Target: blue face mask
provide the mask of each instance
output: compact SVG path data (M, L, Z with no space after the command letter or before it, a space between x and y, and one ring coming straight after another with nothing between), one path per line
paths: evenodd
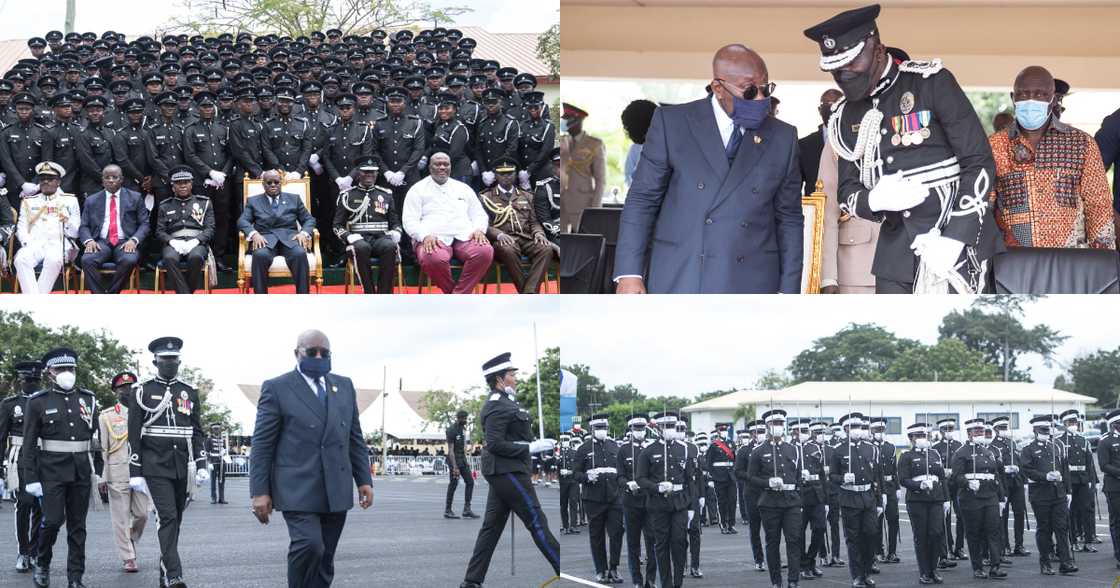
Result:
M299 367L301 372L305 375L315 379L325 376L331 371L331 357L322 358L306 357L301 357L299 361Z
M764 120L769 116L771 107L769 96L762 100L746 100L737 96L733 96L734 107L731 116L737 126L744 129L750 130L754 130L759 128Z
M560 122L560 129L561 133L567 133L568 131L568 120L562 118Z
M1036 130L1042 127L1047 121L1050 115L1050 103L1036 100L1027 100L1015 102L1015 116L1019 126L1026 130Z

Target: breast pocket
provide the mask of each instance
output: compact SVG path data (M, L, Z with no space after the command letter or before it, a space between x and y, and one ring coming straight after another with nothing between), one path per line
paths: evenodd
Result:
M1058 206L1065 208L1077 208L1078 204L1078 188L1080 183L1081 175L1080 171L1070 170L1057 170L1055 180L1055 200Z
M1012 171L997 178L997 206L1011 213L1018 213L1027 212L1028 208L1026 182L1026 174L1021 171Z

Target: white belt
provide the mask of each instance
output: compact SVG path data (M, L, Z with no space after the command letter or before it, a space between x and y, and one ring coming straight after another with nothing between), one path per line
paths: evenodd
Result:
M963 477L967 480L995 480L995 474L989 473L966 473Z
M1082 465L1083 466L1078 466L1070 465L1068 469L1072 472L1086 471L1086 466Z
M617 474L617 468L613 467L599 467L587 471L586 473L589 474L594 473L598 475Z
M1015 466L1004 466L1004 472L1010 474L1016 473L1012 468L1017 467Z
M673 484L672 490L675 491L682 491L684 488L683 484Z
M936 475L929 474L925 475L922 475L911 478L911 481L921 483L919 482L928 481L937 482L938 478Z
M893 481L893 476L884 476L884 481Z
M23 436L17 436L13 435L9 437L11 447L18 447L22 446L23 442Z
M194 432L193 427L165 426L146 426L142 428L142 436L149 436L171 438L181 438L188 439L192 437Z
M62 453L78 453L90 451L90 441L75 441L49 440L43 439L41 442L41 447L43 451Z
M723 461L719 462L713 462L711 465L715 467L730 467L734 465L733 462L727 461Z
M779 491L793 491L797 490L797 486L794 484L782 484L782 487L779 489L769 488L770 490Z
M932 188L959 181L960 173L960 166L958 160L955 156L939 162L908 170L901 170L904 178L923 184L927 188Z
M860 492L867 491L871 490L872 486L871 484L865 484L857 485L853 484L851 485L841 485L842 489L855 492Z
M950 468L945 468L944 471L946 475L947 476L951 476L953 472L954 471Z
M812 474L804 478L808 481L818 481L820 476L816 474Z

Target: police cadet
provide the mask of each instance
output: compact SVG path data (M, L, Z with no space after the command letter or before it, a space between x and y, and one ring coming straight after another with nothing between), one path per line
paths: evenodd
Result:
M965 528L974 578L982 579L1007 577L1007 573L1000 569L1001 537L998 528L998 513L1004 498L1003 489L997 476L1002 464L996 454L990 450L984 430L984 420L976 418L964 422L968 441L953 454L950 464L955 485L958 489L958 504L962 515L967 521ZM989 563L989 570L985 571L984 564ZM987 560L982 556L985 552L989 554Z
M171 187L169 178L171 169L184 163L183 154L183 128L174 117L175 106L170 96L160 96L160 116L147 126L148 149L148 160L152 168L153 175L151 183L151 191L157 203L171 196ZM143 102L138 99L131 99L125 102L125 110L130 113L143 113Z
M26 493L41 499L43 518L36 552L33 558L33 583L40 588L50 585L50 566L55 542L61 526L65 523L67 531L67 575L69 588L85 588L82 579L85 568L86 515L88 511L92 486L102 473L103 459L95 438L99 409L93 392L75 386L78 355L72 349L62 347L51 350L41 360L48 373L49 387L33 394L27 401L24 419L24 444L20 459L22 479Z
M802 508L801 542L799 547L801 552L801 577L808 580L824 576L817 566L817 557L825 558L827 552L826 541L827 479L826 465L830 455L825 439L826 423L805 418L798 426L803 466L802 486L801 490ZM812 532L807 550L805 538L807 528Z
M906 432L912 446L900 454L897 461L897 475L900 483L906 490L906 507L914 538L915 555L918 565L919 583L925 585L943 583L937 572L937 565L944 542L944 505L948 498L944 480L944 464L939 453L931 450L928 425L922 421L908 426Z
M373 126L374 155L378 157L385 186L393 190L395 203L400 208L410 186L420 178L419 162L426 152L426 135L423 121L416 115L405 112L406 89L399 87L389 87L385 92L387 112L385 117L375 120Z
M864 422L862 413L854 412L840 417L839 423L847 432L847 442L835 450L832 458L830 478L839 485L838 503L841 509L848 554L848 562L853 588L862 588L876 585L870 577L875 567L874 556L876 531L875 526L876 518L882 512L885 499L882 495L881 463L877 448L866 440L867 429L862 428Z
M206 196L193 193L194 177L192 169L185 165L177 165L170 170L169 177L174 196L160 202L157 211L156 241L161 245L160 255L168 281L177 293L192 293L199 285L203 276L203 265L208 263L209 247L215 235L215 219L210 199ZM187 266L185 275L180 265L184 260Z
M231 221L236 222L235 214L240 205L232 203L231 194L237 178L228 178L234 166L234 159L230 150L230 133L227 124L215 119L215 96L208 92L200 92L196 97L200 119L182 129L183 161L194 170L196 186L199 192L209 197L214 211L215 229L211 247L219 270L230 271L230 267L225 265L223 260L231 238Z
M519 158L524 175L520 178L523 184L528 185L547 179L556 173L553 169L551 151L556 142L556 130L550 119L544 115L544 93L532 90L524 95L523 102L527 115L520 123L520 133Z
M451 177L465 183L471 184L473 156L473 143L470 130L456 115L458 104L457 97L448 93L441 93L438 97L436 117L432 123L428 125L427 148L426 159L421 161L422 165L434 154L440 152L447 154L451 160Z
M691 503L688 513L687 528L689 572L690 577L697 578L703 577L700 567L701 531L700 527L702 510L705 502L702 491L705 487L702 459L698 445L694 443L688 420L685 416L679 415L676 427L679 436L684 435L680 442L686 445L688 459L692 468L692 474L688 482L688 489Z
M738 533L734 526L736 510L736 478L746 480L747 464L750 454L740 449L737 455L730 445L731 423L716 423L717 435L710 439L706 462L710 479L714 482L717 499L717 506L721 528L721 534L734 534ZM740 456L748 459L740 461Z
M18 554L15 565L16 571L22 573L30 570L41 532L43 512L39 500L27 492L21 480L25 478L21 471L20 456L24 438L24 423L28 400L40 387L43 364L38 360L18 361L13 368L18 379L19 392L0 401L0 450L4 451L0 457L0 479L12 493L15 500L15 525L18 549Z
M582 500L588 518L590 547L596 571L596 580L601 583L619 583L623 581L616 571L620 559L622 538L622 512L619 499L618 462L619 447L609 436L609 422L607 414L596 414L587 422L591 428L592 441L582 445L577 453L573 470L574 479L581 483L583 488ZM609 561L607 545L608 538L610 543Z
M551 176L536 182L534 198L534 208L537 217L545 231L545 235L553 244L557 244L560 226L559 218L560 212L561 188L559 176L560 159L558 147L553 147L551 153L553 163Z
M480 193L479 198L490 220L486 232L494 248L494 256L511 278L518 292L524 294L534 294L539 291L540 283L545 277L554 252L534 211L532 194L516 185L515 181L517 170L516 160L506 157L495 162L494 172L498 180L492 187ZM522 257L528 258L528 270L522 270Z
M1089 543L1095 525L1091 509L1094 502L1095 487L1098 482L1097 473L1093 463L1093 453L1088 440L1078 433L1081 414L1075 409L1069 409L1059 415L1064 428L1063 432L1057 439L1066 445L1066 456L1068 461L1071 492L1070 515L1070 542L1072 551L1090 552L1094 553L1099 551Z
M200 418L202 409L197 390L178 378L183 341L176 337L161 337L152 341L149 345L157 375L143 383L135 393L129 411L129 437L132 451L129 486L135 490L147 491L152 498L157 518L157 531L160 547L160 588L186 588L178 550L179 531L188 496L196 482L205 478L206 448Z
M1103 489L1108 507L1109 526L1117 569L1120 569L1120 409L1115 409L1106 413L1107 432L1099 441L1096 452L1101 472L1104 479Z
M952 458L961 447L962 443L956 440L956 420L952 418L938 420L937 425L942 439L933 445L933 449L938 452L946 469L946 487L948 494L949 509L946 515L946 542L945 549L941 552L943 561L962 560L966 559L962 552L964 537L963 523L957 501L959 489L954 479L951 462ZM953 517L954 513L956 517L956 537L954 542L953 523ZM940 569L956 566L939 564Z
M36 179L36 166L44 160L42 154L47 135L47 129L33 119L34 108L38 100L28 92L22 92L15 95L12 99L17 118L17 122L0 129L0 165L6 177L8 204L14 208L19 208L21 197L35 194L39 189Z
M50 104L54 112L54 121L47 128L42 147L43 158L57 163L70 172L62 178L61 188L63 192L77 196L83 201L85 196L79 192L79 179L81 175L78 158L77 146L83 130L80 124L74 120L71 100L67 94L60 94L51 99Z
M124 173L124 186L138 192L142 195L151 194L153 190L152 183L153 167L149 159L149 135L146 130L141 103L141 111L126 113L125 118L119 125L112 126L117 132L122 158L120 164ZM107 114L104 121L107 126L111 123Z
M761 534L763 526L761 512L757 504L762 490L750 483L748 472L750 458L754 450L766 442L766 425L763 420L759 419L748 423L750 433L749 442L739 450L736 456L736 477L742 481L744 486L743 496L746 503L746 516L749 528L750 540L755 566L755 570L760 572L765 570L763 545Z
M761 513L766 539L766 561L772 586L776 588L782 588L782 566L779 546L784 535L788 568L788 588L798 588L800 577L802 520L801 515L802 504L800 493L802 480L807 474L797 447L783 440L785 433L786 411L772 408L761 416L767 427L767 441L754 449L750 456L748 474L750 483L759 490L758 507Z
M549 439L533 440L531 416L516 401L517 369L511 361L511 353L505 352L485 362L482 369L490 394L481 411L480 422L485 434L481 468L489 486L486 511L461 588L480 588L485 578L493 553L511 511L522 521L539 549L554 571L559 576L559 543L549 530L547 520L531 482L531 455L554 450L556 441Z
M483 98L485 113L476 125L473 150L477 167L481 174L482 184L487 187L493 184L495 178L493 167L498 160L505 157L517 157L520 134L520 127L515 118L504 112L503 106L506 95L501 89L491 88L485 91Z
M844 12L803 32L821 47L820 69L831 73L845 97L834 105L828 128L828 141L839 158L837 195L844 213L882 223L872 268L878 292L912 293L937 292L980 293L986 284L987 260L1003 249L1001 236L993 220L987 196L994 185L995 165L985 133L967 97L951 73L939 61L896 61L888 52L876 26L879 4Z
M358 184L339 195L332 226L334 233L353 256L354 264L365 293L392 294L394 278L397 274L399 252L398 245L403 234L400 211L394 201L392 192L386 188L376 185L378 167L376 159L370 155L355 158L354 165L358 173ZM375 256L378 263L378 283L373 281L371 261Z
M878 448L882 464L883 492L887 498L886 506L883 514L878 521L877 527L879 536L877 550L880 562L894 564L900 561L896 553L899 529L898 492L900 486L896 475L895 446L885 439L886 422L881 418L872 418L869 427L871 438L870 442ZM884 523L887 529L886 538L883 532ZM886 549L884 549L884 539L886 539Z
M991 445L1000 451L1003 467L1000 475L1004 488L1007 501L1001 513L1001 532L1003 536L1003 555L1020 557L1030 555L1023 545L1024 526L1026 514L1024 479L1020 471L1020 456L1010 431L1010 419L1005 416L998 416L991 421L995 435ZM1011 547L1011 538L1007 530L1009 515L1014 510L1014 548Z
M559 451L559 478L561 521L560 535L580 533L574 527L575 503L578 499L578 483L574 482L573 471L576 450L572 448L572 434L563 432L560 436Z
M101 450L105 460L104 475L99 491L107 495L114 538L118 552L122 560L122 570L126 573L138 573L136 545L143 533L151 506L150 497L129 487L129 474L130 448L128 438L128 408L134 387L138 380L137 376L130 372L121 372L112 378L110 385L118 401L109 409L101 412L98 425Z
M471 519L480 518L471 510L471 503L474 487L474 479L465 451L466 428L468 413L460 409L456 414L456 420L447 428L445 433L448 446L447 452L450 480L446 494L444 518L455 519L461 518L452 511L452 504L459 479L462 478L465 485L462 518Z
M247 173L251 179L259 179L265 169L276 169L277 163L271 152L266 150L263 134L262 124L253 115L256 96L251 87L245 87L238 93L237 100L238 116L229 122L229 141L230 153L237 163L233 170L234 178Z
M140 174L128 160L116 130L108 127L104 123L104 109L107 103L103 97L91 97L86 104L86 113L88 121L82 132L76 135L76 143L77 157L81 173L78 184L82 200L102 190L102 173L106 166L115 164L121 166L124 177L134 180Z
M645 588L653 585L656 572L656 561L652 526L646 506L646 493L639 485L636 478L636 463L643 449L653 442L647 440L647 423L645 417L633 415L627 420L628 440L619 447L617 463L618 483L622 497L623 512L629 570L634 588ZM642 539L645 539L645 569L643 575L642 562ZM562 499L561 509L565 508ZM561 492L563 497L563 486Z
M1028 495L1036 520L1036 541L1039 552L1040 572L1045 575L1055 575L1049 559L1056 540L1056 550L1060 563L1058 572L1064 575L1077 572L1070 549L1068 530L1070 479L1068 464L1061 448L1053 438L1054 415L1038 415L1029 420L1036 438L1022 449L1021 456L1021 470L1030 485Z
M663 588L680 588L682 584L686 555L687 514L691 504L688 488L689 479L693 476L692 466L688 458L686 445L676 442L679 436L676 430L677 415L671 411L655 414L654 421L661 428L662 438L650 444L640 453L637 462L636 473L638 485L646 494L646 508L653 531L658 573Z
M354 162L364 157L373 156L372 124L356 120L354 116L355 98L353 94L342 94L336 100L335 105L338 115L336 121L324 130L323 146L318 153L318 163L325 171L325 176L329 183L324 191L313 194L312 211L319 226L331 226L337 211L336 205L341 196L349 191L357 180ZM345 257L342 253L345 243L332 233L321 236L321 243L332 257L345 262ZM374 180L379 179L375 173Z
M825 466L826 472L829 476L826 486L828 490L828 501L826 509L826 518L829 528L829 560L823 564L827 567L845 567L848 563L838 556L841 552L840 527L839 484L831 480L831 472L832 456L838 448L844 447L846 437L842 428L838 423L834 423L829 426L831 435L826 446L826 462Z
M294 89L282 88L276 91L276 113L272 118L263 124L263 134L266 150L271 152L279 168L286 172L284 180L291 181L298 180L306 174L312 146L312 139L315 132L306 118L292 112L295 96Z
M206 466L210 474L211 490L211 504L228 504L224 497L225 487L225 463L229 458L228 440L222 431L220 423L215 423L210 426L210 433L205 442L206 458Z

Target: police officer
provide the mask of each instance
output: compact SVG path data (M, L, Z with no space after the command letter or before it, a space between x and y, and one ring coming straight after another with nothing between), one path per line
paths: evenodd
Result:
M941 558L945 561L966 559L962 552L964 537L964 530L957 500L959 488L956 484L951 463L952 458L961 447L962 443L956 440L956 419L946 418L938 421L937 425L942 439L933 445L933 449L938 452L943 463L946 467L946 481L948 494L949 510L946 514L946 546ZM953 527L953 514L956 514L956 538L954 542ZM939 564L940 569L956 565L945 565Z
M231 271L223 260L232 237L231 222L235 223L236 212L241 206L232 202L231 194L235 193L236 178L227 178L234 166L234 159L231 155L229 126L215 118L215 96L208 92L201 92L195 97L199 110L199 120L183 128L183 161L194 170L197 190L209 198L214 211L215 230L212 242L212 250L217 262L217 269L224 271Z
M462 409L456 413L456 421L446 429L446 438L448 446L447 455L449 462L450 481L446 495L444 518L455 519L461 518L452 511L452 503L460 476L465 484L464 497L464 505L462 518L472 519L479 518L471 509L471 501L474 488L474 479L465 451L466 428L468 413Z
M225 485L225 463L229 455L228 441L222 431L220 423L215 423L210 426L210 433L206 440L206 465L210 475L211 489L211 504L228 504L224 497Z
M693 475L691 463L688 459L686 445L676 442L679 435L676 429L677 415L671 411L655 414L654 421L661 429L663 437L644 448L638 458L636 472L638 486L646 493L646 506L653 532L658 573L661 587L679 588L682 584L686 555L687 513L692 502L688 490L688 481Z
M945 513L948 496L944 481L944 464L939 453L930 449L929 427L926 423L918 422L907 427L907 435L912 446L901 453L897 461L897 473L900 484L906 489L906 507L914 538L915 557L918 563L919 583L925 585L942 583L941 576L937 574L937 565L944 543Z
M153 174L151 185L151 191L157 203L171 196L171 187L169 178L171 169L184 163L183 154L183 128L175 118L175 106L170 96L165 95L159 98L160 116L147 126L148 150L148 158ZM143 113L143 102L138 99L131 99L124 104L127 112ZM153 210L153 220L155 217L155 210Z
M24 423L28 399L40 389L42 362L34 360L16 362L14 369L17 378L18 392L0 401L0 448L3 452L0 461L0 478L15 497L15 513L18 554L15 565L16 572L24 573L30 570L39 539L43 514L40 502L26 491L21 480L25 478L21 471L20 456L24 438Z
M843 12L803 32L821 47L820 69L831 73L845 97L834 105L828 128L829 143L839 157L838 188L842 212L882 224L872 271L876 278L876 292L981 292L986 283L987 260L1004 247L986 198L995 181L995 166L985 133L969 101L952 74L942 67L941 61L900 61L891 56L875 25L881 6L875 5Z
M528 412L518 404L515 394L517 368L511 362L511 353L506 352L483 363L482 369L490 394L481 411L480 419L485 441L482 456L482 471L489 485L486 511L461 588L481 588L495 548L511 511L524 523L537 546L558 576L559 574L559 544L548 528L547 519L532 487L530 465L531 455L554 450L555 442L549 438L532 441L532 424Z
M324 176L329 180L326 191L315 194L312 203L312 211L320 226L331 226L337 210L336 204L340 196L348 192L357 180L354 162L364 157L373 156L372 124L359 121L354 118L355 97L351 94L342 94L335 101L338 116L335 122L324 130L323 147L318 157L325 172ZM328 237L324 236L321 243L331 257L344 261L342 252L345 245L333 233Z
M831 435L826 446L826 474L830 475L826 486L828 490L828 501L826 509L826 518L829 529L829 559L824 565L828 567L845 567L848 563L837 555L841 554L840 525L839 485L831 480L831 469L832 457L836 450L844 446L846 437L843 430L838 423L832 423L829 428Z
M896 553L899 529L899 517L897 492L900 487L896 476L895 446L885 439L886 422L881 418L877 419L873 418L870 423L871 443L877 447L882 461L883 492L887 498L886 508L879 520L877 526L879 536L877 550L880 562L894 564L900 561ZM887 529L887 537L883 536L884 522ZM884 539L886 539L886 548L884 551Z
M744 487L743 496L746 503L746 518L749 526L750 540L755 566L755 570L760 572L765 570L763 545L761 536L761 532L763 527L761 513L758 507L758 500L760 496L760 489L751 484L749 478L749 462L753 451L765 443L765 434L766 426L763 420L759 419L747 423L750 434L749 441L738 450L735 462L736 478L742 482Z
M202 409L197 390L178 378L183 341L176 337L161 337L152 341L149 345L157 375L143 383L135 393L129 411L129 435L131 450L129 486L134 490L147 491L151 497L157 515L160 550L160 583L168 588L186 588L178 549L178 542L182 519L188 496L197 481L205 479L206 446L200 419Z
M479 197L489 218L489 224L486 233L494 247L494 256L511 278L519 293L536 294L555 254L553 248L547 239L534 211L532 194L516 185L517 164L513 158L504 158L495 162L494 172L497 178L495 185L481 193ZM523 256L529 259L529 268L523 272L521 260Z
M521 122L520 128L521 134L520 138L519 157L524 175L521 179L524 184L532 184L550 178L556 173L552 168L551 152L556 143L556 130L550 119L544 116L544 93L536 91L525 93L523 104L528 116Z
M1036 541L1040 556L1040 570L1043 575L1055 575L1048 559L1056 540L1056 549L1060 563L1058 572L1064 575L1077 572L1078 568L1074 565L1069 544L1068 528L1070 480L1068 465L1061 448L1053 438L1054 415L1038 415L1029 420L1036 438L1021 451L1021 470L1030 484L1028 494L1036 520Z
M140 174L128 160L121 141L116 130L108 127L104 123L104 110L106 103L104 98L95 96L87 100L86 107L87 123L82 133L77 134L76 139L77 156L81 172L78 184L82 201L87 197L102 190L102 173L106 166L115 164L122 167L123 176L134 180Z
M620 446L616 465L619 489L622 495L623 512L629 570L634 588L644 588L652 585L656 572L656 561L652 526L646 506L646 493L639 485L636 478L636 464L641 453L652 441L647 440L647 423L645 417L633 415L627 420L628 440ZM642 567L642 541L644 537L645 543L645 552L646 563L644 573ZM562 499L562 511L564 507Z
M192 293L198 286L203 276L203 265L208 263L209 249L215 233L215 215L208 196L193 193L194 175L190 166L178 165L170 170L169 177L175 196L159 202L157 214L156 241L161 245L161 257L168 281L177 293ZM186 276L179 264L185 260L187 264Z
M561 534L578 534L581 532L575 527L578 520L579 485L574 479L573 474L574 462L578 444L578 438L572 433L561 434L562 441L560 445L560 474L561 508L562 525Z
M267 149L263 133L263 125L254 117L253 112L255 105L256 95L250 86L241 90L237 98L238 116L229 122L230 155L236 160L237 165L233 170L234 178L247 173L251 179L259 179L265 169L275 169L278 164L272 152Z
M125 186L144 195L153 193L152 179L153 168L149 160L150 147L148 142L150 137L145 128L145 121L142 114L142 102L139 110L126 114L121 124L112 126L117 132L122 157L120 164L124 173ZM107 113L104 120L106 125L111 124Z
M1010 431L1010 419L1004 415L993 419L992 423L995 436L991 445L1000 452L1003 463L1001 478L1008 502L1001 514L1001 531L1003 535L1003 555L1018 556L1027 556L1031 553L1023 547L1023 538L1026 513L1024 479L1020 471L1020 457ZM1009 514L1014 510L1014 549L1011 548L1010 536L1007 529Z
M786 433L786 411L772 408L761 416L767 427L767 441L753 450L749 462L748 474L750 483L759 490L758 507L761 513L766 539L766 561L772 586L776 588L782 588L782 565L779 547L783 536L785 540L789 588L795 588L799 585L802 541L801 499L800 495L802 480L807 474L798 449L793 445L782 440Z
M77 146L83 130L80 124L74 120L71 100L67 94L59 94L52 99L50 103L54 113L54 122L48 128L42 147L43 158L57 163L70 172L63 177L60 190L80 197L80 202L84 201L83 195L79 193L79 178L81 174L78 158Z
M801 495L802 501L802 517L800 550L801 554L801 577L808 580L824 576L817 566L817 557L825 558L827 553L826 542L827 479L826 465L829 456L825 439L826 423L805 418L798 426L798 431L803 467ZM805 535L807 527L811 532L811 539L806 551Z
M616 573L621 553L622 533L622 512L619 499L618 471L617 467L619 448L615 441L609 438L609 422L607 414L596 414L588 421L592 436L591 442L583 444L577 452L573 473L575 480L581 483L583 490L582 500L588 518L590 547L596 571L596 580L601 583L622 583L622 578ZM610 543L609 560L607 545L608 538Z
M700 558L702 534L701 529L704 508L706 504L704 491L706 487L706 477L704 469L706 460L706 452L708 448L707 435L702 432L694 436L689 428L687 418L681 416L678 421L677 428L678 432L686 435L685 443L688 450L688 458L693 468L693 474L689 482L689 490L691 503L688 517L687 532L689 548L689 576L693 578L703 578L703 574L700 568ZM704 443L703 451L698 443Z
M1120 569L1120 409L1115 409L1106 413L1107 432L1100 440L1097 447L1097 458L1104 480L1103 489L1108 507L1109 526L1117 569Z
M457 97L448 93L441 93L438 97L436 117L429 126L427 156L421 163L421 167L434 153L441 152L447 154L451 160L451 177L465 183L471 184L473 158L471 134L468 128L456 115L458 104Z
M50 583L50 569L55 541L62 525L67 527L67 568L68 588L85 588L82 579L85 568L85 521L89 506L91 488L102 472L103 462L96 439L99 410L94 393L75 386L78 354L70 348L60 347L47 352L41 360L48 373L50 386L32 395L27 401L24 423L24 444L20 459L21 472L25 477L22 482L27 493L40 499L43 512L42 526L33 563L33 583L40 588L46 588Z
M1001 461L989 448L984 428L985 424L983 419L974 418L965 422L965 429L969 440L955 452L950 463L955 484L958 489L958 503L962 513L968 522L965 527L974 577L979 579L996 578L1005 578L1008 574L1000 569L1000 545L1001 537L998 530L998 518L999 508L1004 500L1003 488L997 475L1001 468ZM984 570L985 561L990 562L989 570ZM989 555L987 559L981 557L985 552Z
M473 151L478 169L481 173L482 184L487 187L493 184L495 178L493 167L499 159L511 157L516 159L520 138L520 127L515 118L504 112L505 91L495 88L490 88L483 94L483 102L485 106L485 115L476 123L475 143Z
M1070 532L1071 550L1094 553L1099 551L1089 543L1095 525L1091 508L1094 501L1095 486L1098 482L1097 473L1093 463L1093 454L1088 440L1079 434L1081 415L1076 409L1069 409L1059 415L1065 431L1057 438L1067 447L1066 456L1069 464L1071 493Z
M833 453L830 478L839 485L838 503L841 507L845 538L847 543L849 569L853 588L863 588L875 585L870 577L873 572L876 530L875 525L877 516L882 513L885 498L882 494L881 462L877 448L866 440L867 429L862 428L864 422L862 413L854 412L840 417L839 423L847 433L847 442Z
M292 112L296 93L291 88L281 88L276 93L276 115L263 124L263 133L266 150L271 152L279 168L285 172L285 180L290 181L297 180L305 175L312 146L312 137L315 132L306 118Z
M6 177L8 204L14 208L19 208L21 197L34 194L40 190L36 181L36 166L44 160L42 154L47 135L47 129L33 119L34 109L38 100L31 94L24 91L15 95L12 100L17 118L16 122L0 129L0 164Z
M714 485L721 528L721 534L734 534L738 533L734 526L736 507L736 478L745 475L747 464L738 462L736 454L730 443L731 423L716 423L717 435L711 438L706 458L707 470ZM741 448L739 455L743 455Z
M371 155L357 157L354 163L359 175L358 185L341 194L338 200L332 225L334 233L353 255L354 263L365 293L393 294L393 280L397 273L399 251L398 246L402 236L401 214L393 199L392 191L376 184L378 169L377 160ZM373 281L371 261L372 257L377 257L379 276L378 283Z
M553 176L535 182L534 207L537 217L545 231L546 237L555 245L558 241L560 225L559 219L560 209L561 187L558 173L560 160L558 147L553 147L551 152Z
M417 115L405 113L406 89L399 87L390 87L385 92L387 111L386 116L374 121L373 131L374 151L381 164L381 172L386 186L393 190L395 202L400 208L409 187L420 178L419 162L426 152L426 135L423 122Z

